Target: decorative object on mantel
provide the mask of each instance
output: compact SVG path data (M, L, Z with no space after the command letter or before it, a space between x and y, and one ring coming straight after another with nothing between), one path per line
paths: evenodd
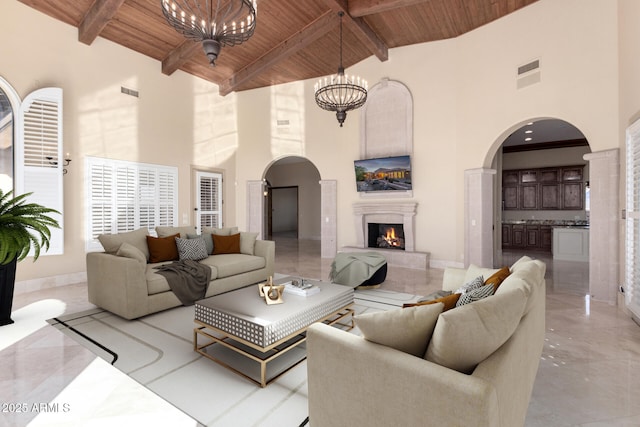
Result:
M201 43L211 65L215 67L215 61L218 57L222 46L234 46L245 42L253 35L256 25L257 4L256 0L230 0L226 1L216 0L161 0L162 12L169 24L177 31L187 38Z
M24 203L31 193L20 195L14 198L11 192L5 193L0 189L0 243L0 293L0 326L14 323L11 317L12 302L15 284L16 263L24 259L32 248L34 261L39 257L41 249L49 250L51 234L50 228L59 228L58 221L50 217L49 214L59 214L58 211L33 203Z
M368 83L359 77L345 75L342 58L342 22L343 12L339 12L340 20L340 62L337 74L329 78L320 79L315 85L315 100L319 107L329 111L335 111L337 119L341 127L342 127L348 111L359 108L365 104L367 97L367 91Z
M258 284L259 291L259 295L264 298L266 303L269 305L275 304L279 304L284 302L282 297L284 290L285 285L274 285L272 276L269 276L267 283L262 283Z

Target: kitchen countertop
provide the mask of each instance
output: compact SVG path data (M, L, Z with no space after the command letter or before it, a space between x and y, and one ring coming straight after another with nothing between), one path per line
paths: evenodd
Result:
M558 228L560 227L567 228L584 228L588 229L589 225L588 221L584 220L540 220L532 219L526 220L503 220L502 223L504 224L541 225L550 226Z

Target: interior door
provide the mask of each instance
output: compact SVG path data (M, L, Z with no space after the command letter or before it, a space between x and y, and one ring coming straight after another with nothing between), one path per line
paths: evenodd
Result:
M203 227L214 227L219 228L223 226L223 186L223 178L221 173L208 172L202 171L196 171L195 176L196 199L195 216L195 222L199 234Z

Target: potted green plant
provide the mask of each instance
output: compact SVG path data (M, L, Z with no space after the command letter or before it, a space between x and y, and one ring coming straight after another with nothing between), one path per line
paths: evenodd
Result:
M17 263L26 257L33 247L34 262L39 256L41 249L48 250L51 236L50 228L59 228L58 221L52 218L48 214L59 213L56 209L51 209L35 203L26 203L26 198L33 193L28 193L12 198L12 191L5 193L0 189L0 326L13 323L11 312L15 281L15 275Z

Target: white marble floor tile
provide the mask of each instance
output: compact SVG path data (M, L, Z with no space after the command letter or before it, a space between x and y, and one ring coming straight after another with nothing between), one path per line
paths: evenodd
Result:
M588 263L554 262L547 254L527 254L547 262L547 294L546 339L526 422L527 427L600 426L640 426L640 383L637 378L640 367L640 327L616 307L584 297L588 292ZM152 378L139 371L148 387L133 391L131 386L114 385L111 389L127 394L183 389L179 405L194 411L208 426L298 426L306 416L306 362L302 363L269 386L279 388L278 399L265 401L260 388L206 358L191 360L187 358L180 369L160 378ZM91 370L96 356L51 326L36 329L0 348L0 402L65 403L65 389L91 390L102 374ZM0 427L24 426L33 421L35 425L99 425L102 420L111 425L150 425L162 425L151 409L155 403L128 407L124 399L115 399L116 406L97 408L104 397L92 400L91 392L82 395L90 401L74 407L73 413L61 414L49 419L32 412L23 414L13 413L0 415ZM276 238L276 272L312 278L328 278L331 260L321 259L319 242ZM390 267L386 280L380 289L424 296L441 288L443 270L433 269L422 271ZM45 300L56 300L64 304L65 314L96 308L87 301L86 283L17 294L13 301L15 311ZM225 407L222 416L213 417L206 407L193 407L192 393L205 394L213 406ZM170 339L189 340L193 325L173 322L165 326L175 335ZM268 405L271 409L266 417L252 419L251 410L256 405ZM502 260L506 266L519 258L521 253L505 253ZM161 405L157 413L168 414L172 410ZM187 417L182 425L195 425ZM7 328L0 331L0 344ZM146 397L128 398L134 402ZM106 365L107 371L118 371ZM356 313L364 310L356 305ZM93 381L85 381L87 373Z

